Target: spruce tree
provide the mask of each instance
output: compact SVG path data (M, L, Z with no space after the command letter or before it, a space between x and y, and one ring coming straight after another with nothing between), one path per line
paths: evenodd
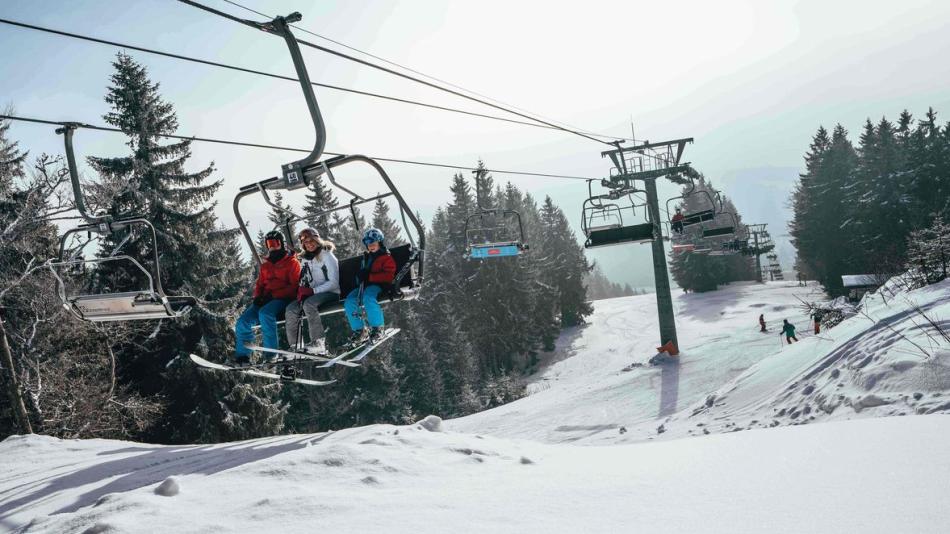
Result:
M378 199L374 205L372 217L372 226L381 230L386 238L386 243L387 247L391 248L407 243L403 237L401 229L397 223L390 216L390 206L382 199Z
M586 298L586 293L583 283L583 277L591 268L562 210L556 206L548 195L541 208L540 215L542 227L540 248L552 259L553 269L544 275L544 282L556 286L559 303L560 326L575 326L581 323L584 317L593 311Z
M401 370L401 391L404 403L411 412L411 419L416 420L430 414L443 415L443 385L436 355L425 330L423 322L416 309L416 303L409 303L401 307L392 322L402 330L392 342L392 346L390 351L393 363Z
M108 212L115 217L143 217L154 225L158 235L157 246L162 262L161 282L169 294L187 294L197 297L200 305L187 316L176 321L164 321L159 327L143 332L139 338L121 346L117 352L121 373L144 394L163 393L173 402L185 407L196 400L193 385L160 379L167 362L177 356L185 357L190 352L200 352L213 359L221 359L233 350L233 337L228 316L237 311L249 269L237 252L236 231L223 229L215 216L212 196L221 186L221 180L210 180L215 167L210 164L192 173L185 169L191 154L189 140L164 143L163 135L175 133L178 123L172 104L164 101L159 93L159 85L150 80L146 68L121 52L113 63L115 70L105 98L112 110L103 117L107 123L121 129L127 136L131 154L120 157L89 157L88 161L101 177L101 190L114 192L108 202ZM109 264L97 279L100 289L113 291L138 289L137 283L127 270ZM134 231L120 252L149 261L156 246L146 232ZM107 255L126 235L111 235L103 239L102 249ZM171 412L165 423L169 428L183 424L181 412ZM254 397L265 405L272 402L263 397ZM154 439L167 439L167 431Z

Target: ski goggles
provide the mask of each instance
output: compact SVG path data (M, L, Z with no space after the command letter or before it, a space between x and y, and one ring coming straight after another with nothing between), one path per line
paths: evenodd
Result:
M363 240L362 238L362 243L367 247L372 243L378 242L377 240L370 238L364 238Z
M268 249L273 248L282 248L282 243L280 240L276 239L268 239L266 240L265 241L265 245Z

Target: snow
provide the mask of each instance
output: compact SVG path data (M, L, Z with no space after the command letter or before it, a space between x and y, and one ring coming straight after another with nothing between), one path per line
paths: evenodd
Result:
M778 282L763 285L736 284L714 293L675 296L681 364L652 367L645 363L655 352L657 329L653 295L597 301L589 325L564 334L544 368L531 379L526 399L453 421L430 416L410 426L376 425L311 435L294 435L211 445L162 446L107 440L62 440L41 436L14 436L0 443L0 531L43 532L447 532L764 532L935 532L950 522L950 510L942 505L950 478L950 461L939 445L950 437L950 353L914 310L919 307L940 324L950 311L950 282L906 293L866 296L864 312L815 337L799 301L822 298L814 289ZM799 328L801 342L784 346L777 327L785 317ZM770 333L758 333L758 314L769 320Z
M847 288L858 287L872 287L881 285L882 278L878 275L862 274L858 274L854 275L841 275L843 287Z

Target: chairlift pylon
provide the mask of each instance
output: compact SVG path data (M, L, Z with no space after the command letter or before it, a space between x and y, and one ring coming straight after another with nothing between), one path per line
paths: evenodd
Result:
M64 135L67 162L75 204L78 211L85 223L64 233L61 238L58 259L45 263L56 280L58 294L65 308L82 320L97 322L112 322L138 320L178 318L189 312L196 303L195 297L167 295L162 288L157 236L153 224L145 218L131 218L116 220L106 213L90 214L85 203L77 170L72 140L74 132L80 125L76 123L66 123L55 132ZM66 257L66 244L71 235L83 232L109 235L124 230L130 230L135 226L145 226L151 239L153 256L150 269L145 268L137 259L126 255L116 255L121 245L108 256L86 259L79 257ZM130 264L147 280L147 287L140 290L112 293L70 295L67 290L66 282L56 270L60 268L82 269L85 265L100 265L109 262L125 262Z
M357 206L391 197L396 200L409 243L388 249L398 268L388 299L380 298L380 304L416 298L422 285L424 262L425 234L421 224L382 166L372 158L360 154L335 156L321 161L326 140L326 130L306 66L289 25L300 20L302 16L296 12L286 17L278 17L268 23L256 23L259 29L283 38L287 44L310 114L316 137L312 152L300 160L282 165L281 176L271 177L242 187L234 198L233 209L240 229L255 259L255 269L262 263L262 258L254 252L256 248L240 210L241 199L259 193L266 203L285 216L282 222L287 230L287 242L292 248L294 244L290 229L292 223L327 215L339 211L348 210L358 228ZM267 192L278 190L295 190L308 187L319 176L326 176L330 184L350 196L350 201L338 207L302 217L272 202ZM332 170L353 163L361 163L369 166L382 180L389 192L365 197L338 182ZM354 288L354 280L363 256L357 256L340 260L341 300L319 306L321 315L343 311L343 300ZM408 223L414 228L418 241L417 245Z

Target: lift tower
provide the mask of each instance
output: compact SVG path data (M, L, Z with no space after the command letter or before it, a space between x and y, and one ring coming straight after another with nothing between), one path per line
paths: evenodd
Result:
M605 187L618 187L635 188L637 180L643 181L647 197L647 204L650 221L654 227L652 249L661 346L671 342L678 351L678 342L669 280L667 268L663 235L658 201L656 179L667 178L677 182L680 175L694 172L688 163L680 163L686 143L693 143L692 137L654 143L647 142L629 147L621 147L622 141L615 141L616 149L602 152L601 157L610 157L614 165L609 179L602 181Z
M761 260L760 256L771 252L775 247L770 235L766 228L767 224L751 224L747 225L747 230L752 242L749 249L750 255L754 255L756 262L756 275L758 283L764 283L763 277Z

